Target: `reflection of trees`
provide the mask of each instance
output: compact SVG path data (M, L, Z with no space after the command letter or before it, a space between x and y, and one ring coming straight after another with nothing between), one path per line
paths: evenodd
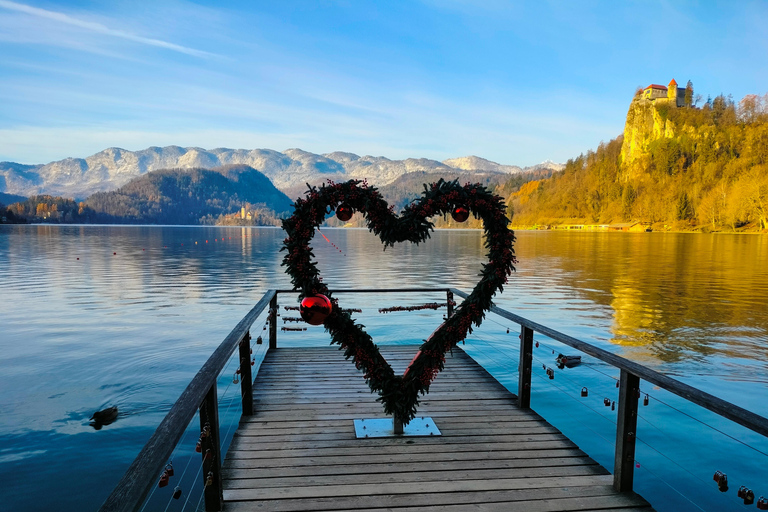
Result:
M578 291L579 295L594 303L610 307L613 311L612 342L632 348L633 357L647 356L666 361L690 358L690 354L709 355L716 353L730 357L767 356L768 312L762 305L768 302L768 240L757 235L649 234L605 233L551 233L542 234L522 234L519 246L521 261L543 258L559 267L562 286ZM536 238L535 254L530 254L529 236Z

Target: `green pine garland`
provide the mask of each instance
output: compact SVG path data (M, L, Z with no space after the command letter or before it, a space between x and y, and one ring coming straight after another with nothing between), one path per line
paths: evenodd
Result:
M282 222L287 235L281 251L286 251L283 262L296 290L301 291L299 299L318 294L326 295L333 302L333 310L323 324L333 340L363 373L372 392L377 392L387 414L395 415L406 426L415 415L420 395L427 393L431 382L444 367L446 353L472 333L472 325L479 326L492 305L492 297L502 289L514 267L514 232L509 229L503 198L492 194L481 184L459 185L457 181L447 182L442 179L424 188L423 196L406 206L399 217L375 188L357 180L309 188L304 199L296 199L293 215ZM421 347L417 356L403 376L396 376L368 334L348 313L342 311L321 278L309 244L317 227L342 203L364 214L369 228L387 247L406 240L418 244L429 238L434 226L429 217L450 214L457 206L463 206L483 222L488 261L483 265L479 281L471 293Z

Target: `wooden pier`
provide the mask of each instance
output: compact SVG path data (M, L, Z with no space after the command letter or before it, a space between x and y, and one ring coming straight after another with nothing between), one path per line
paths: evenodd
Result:
M244 416L223 464L224 511L251 511L364 510L368 511L505 510L547 511L596 510L652 510L646 501L634 493L620 493L614 490L612 476L536 413L518 408L516 398L460 349L456 349L419 408L419 415L430 416L441 431L442 436L356 439L353 420L383 417L383 411L354 366L335 347L298 349L280 348L269 351L255 379L252 416ZM418 347L382 347L382 352L398 374L403 372Z
M370 511L490 510L561 511L653 510L633 489L640 380L667 391L768 438L768 419L628 359L495 306L489 312L520 325L518 396L513 395L478 364L457 347L418 408L418 415L431 417L442 435L430 437L357 438L353 420L383 418L383 410L354 365L343 358L337 347L307 348L277 348L278 294L297 294L288 290L269 290L230 332L189 383L101 507L100 512L139 512L148 504L189 424L197 418L200 426L198 488L186 491L199 497L207 511L365 510ZM531 409L533 333L546 336L618 369L615 457L612 475ZM217 381L235 352L239 360L242 413L240 426L227 453L223 453L219 423ZM254 381L251 374L251 326L266 311L269 325L269 349ZM416 289L338 290L334 293L446 293L447 315L451 316L454 295L466 299L467 294L454 288ZM403 374L418 347L392 346L380 348L396 373Z

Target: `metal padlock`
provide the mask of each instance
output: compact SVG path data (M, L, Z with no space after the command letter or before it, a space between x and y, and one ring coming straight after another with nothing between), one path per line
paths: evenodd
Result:
M762 496L761 496L756 503L757 509L762 510L768 510L768 499L767 499Z
M163 487L167 486L169 482L169 476L167 471L164 471L160 478L159 482L158 483L158 487L162 488Z
M611 400L608 398L604 398L604 404L606 407L611 406Z
M195 450L197 453L201 453L202 452L202 448L201 441L202 437L201 435L201 439L198 440L196 445Z
M649 404L649 396L650 395L646 394L643 400L643 404L644 406L648 406Z
M728 489L728 482L727 475L720 471L716 471L712 479L717 482L720 492L726 492Z
M182 493L182 489L178 486L177 485L174 489L172 497L174 498L172 499L178 499L181 497Z
M588 395L588 391L587 387L583 387L581 391L581 397L587 397Z
M751 489L747 489L743 499L744 499L744 504L746 505L750 505L754 503L754 493Z
M169 461L165 468L165 472L169 473L168 474L168 476L172 476L174 475L174 471L172 463L172 461Z
M615 410L615 401L612 401L611 405L611 409L612 411Z

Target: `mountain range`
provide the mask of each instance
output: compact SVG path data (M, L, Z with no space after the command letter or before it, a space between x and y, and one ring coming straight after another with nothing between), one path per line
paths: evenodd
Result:
M95 193L116 190L133 179L152 171L163 169L210 169L232 165L247 165L267 176L278 189L292 197L296 197L306 189L306 183L319 184L327 179L341 181L353 178L366 179L373 185L380 186L392 183L400 177L415 172L452 174L456 173L479 172L509 175L531 170L560 170L564 166L549 161L527 168L500 164L474 156L451 159L442 162L423 158L411 158L403 160L391 160L385 157L363 156L345 152L316 154L297 149L290 149L280 152L268 149L234 149L220 148L209 150L193 147L152 147L138 151L110 148L86 158L70 158L46 164L28 165L11 162L0 162L0 192L25 196L44 194L82 199Z

